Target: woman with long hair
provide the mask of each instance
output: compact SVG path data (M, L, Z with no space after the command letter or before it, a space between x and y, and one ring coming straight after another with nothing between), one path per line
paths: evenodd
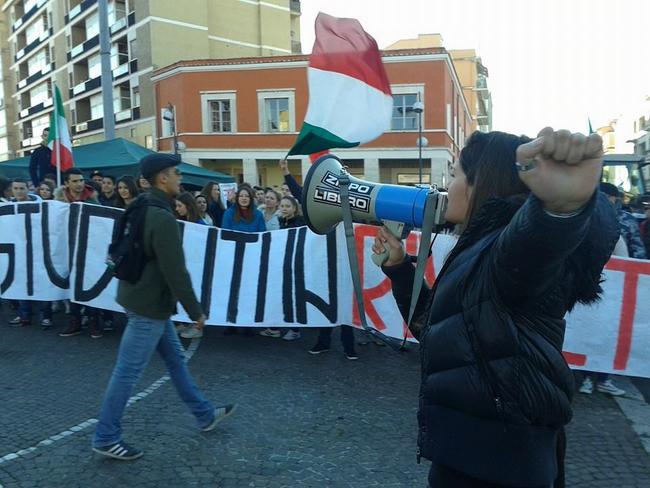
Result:
M137 198L139 192L134 178L130 176L122 176L117 181L117 192L116 207L124 209Z
M226 229L247 232L262 232L266 231L266 225L262 213L255 207L254 192L250 186L246 185L241 185L235 195L235 203L224 212L222 227Z
M179 220L206 225L206 222L201 219L197 205L193 196L188 192L184 192L175 197L175 210L178 221Z
M213 222L213 226L222 227L223 216L226 209L221 199L221 191L218 183L211 181L205 185L201 191L201 194L207 199L208 205L208 212Z
M198 211L199 216L202 221L207 225L212 226L214 225L213 221L208 211L208 201L206 197L199 192L194 198Z
M43 200L52 200L54 199L53 195L54 189L48 182L44 181L39 184L39 186L37 189L37 193L39 197Z
M264 195L264 205L259 208L263 214L266 226L266 230L270 231L280 229L280 224L278 218L278 208L280 201L280 194L271 188L267 188Z
M535 140L499 132L472 134L452 168L445 219L460 226L461 235L437 277L433 289L421 292L410 329L420 342L422 373L419 410L418 456L432 461L429 477L430 487L537 487L564 486L563 470L565 445L563 426L571 420L571 401L574 391L573 376L562 354L565 325L564 316L577 303L591 303L599 298L601 273L618 239L619 231L614 211L597 189L602 167L602 140L597 134L585 135L544 128ZM394 297L404 317L408 318L415 268L399 240L382 227L372 249L377 253L388 250L389 256L382 269L391 280Z

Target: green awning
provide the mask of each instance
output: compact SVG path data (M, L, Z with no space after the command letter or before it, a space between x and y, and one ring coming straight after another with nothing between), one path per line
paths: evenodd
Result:
M94 169L118 178L124 175L138 176L138 163L141 158L154 152L142 146L122 138L77 146L73 146L74 165L89 175ZM229 175L186 163L180 163L179 168L183 174L183 184L198 186L202 186L211 181L221 183L234 182L235 178ZM6 161L0 161L0 175L10 178L22 177L29 178L29 156Z

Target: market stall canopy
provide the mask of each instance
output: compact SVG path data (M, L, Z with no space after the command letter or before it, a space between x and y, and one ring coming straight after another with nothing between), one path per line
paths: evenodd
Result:
M114 139L85 145L73 146L74 165L83 171L88 177L94 169L117 178L125 175L138 176L138 163L141 158L154 152L142 146L122 138ZM183 185L202 186L211 181L222 183L234 182L235 178L229 175L186 163L180 163L179 168L183 174ZM29 156L12 160L0 161L0 175L11 179L19 177L29 178Z

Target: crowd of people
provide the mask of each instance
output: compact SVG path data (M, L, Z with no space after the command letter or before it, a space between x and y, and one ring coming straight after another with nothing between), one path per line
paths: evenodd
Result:
M281 160L279 165L285 179L281 186L265 188L247 183L239 184L236 189L223 196L219 183L212 181L200 189L181 188L181 192L174 198L174 210L177 220L242 232L261 232L298 227L306 225L301 213L302 188L290 172L286 160ZM13 202L55 200L68 203L81 202L125 209L141 194L150 190L150 183L141 175L126 175L116 178L110 174L95 170L86 177L80 169L72 168L62 174L63 185L57 188L55 175L51 172L43 173L47 167L37 162L31 172L34 182L24 178L9 180L0 177L0 202ZM18 327L30 325L34 319L34 310L39 309L41 326L46 330L54 326L53 313L62 308L71 316L67 325L59 334L62 338L81 334L84 327L89 327L91 338L101 338L105 331L114 329L115 318L113 312L94 309L69 302L55 303L20 300L9 302L16 315L9 322L9 326ZM262 336L293 341L301 338L300 328L267 328L258 332ZM352 327L344 326L341 335L346 357L351 360L357 360ZM195 338L202 336L202 331L194 327L177 324L177 330L183 338ZM321 338L309 353L318 354L329 350L329 341L322 338L332 333L328 328L321 333ZM257 332L251 327L227 327L223 333L227 335L242 333L249 336ZM41 156L37 151L36 160Z

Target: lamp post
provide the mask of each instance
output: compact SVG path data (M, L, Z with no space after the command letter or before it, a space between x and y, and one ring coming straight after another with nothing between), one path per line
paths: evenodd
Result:
M175 109L173 105L169 102L166 107L165 111L163 113L163 119L169 121L172 126L173 142L173 146L174 154L178 158L178 146L176 126Z
M422 115L424 107L423 103L419 100L419 93L418 95L418 101L413 104L413 111L418 114L418 141L417 141L419 152L418 160L419 176L419 184L422 185L423 181L423 172L422 149L423 144L422 129Z

